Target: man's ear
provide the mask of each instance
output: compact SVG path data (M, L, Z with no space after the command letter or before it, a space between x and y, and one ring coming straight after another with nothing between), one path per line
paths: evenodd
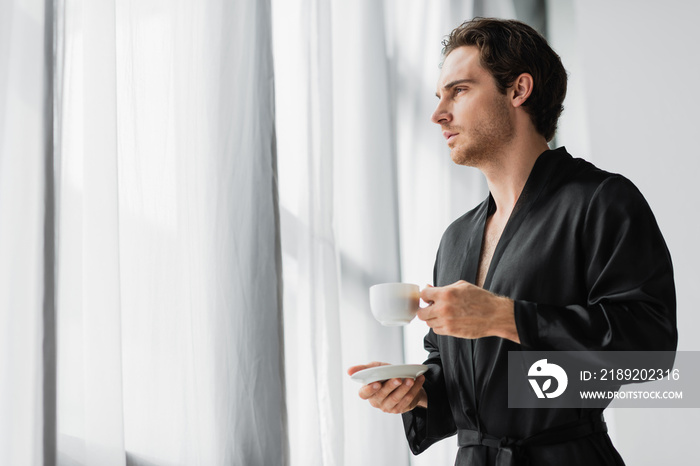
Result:
M532 76L528 73L522 73L516 78L511 87L513 93L511 101L514 107L520 107L528 99L531 94L534 87L534 81Z

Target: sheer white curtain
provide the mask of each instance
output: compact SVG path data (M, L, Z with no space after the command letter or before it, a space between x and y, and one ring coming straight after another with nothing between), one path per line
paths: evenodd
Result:
M406 355L402 330L382 327L370 315L367 289L375 283L403 280L424 284L432 281L432 265L443 228L486 196L485 184L479 173L454 167L438 131L429 123L443 35L471 15L474 6L470 2L368 1L351 2L311 0L273 2L283 244L285 275L285 308L292 465L372 464L408 464L410 458L400 417L383 414L356 397L358 387L344 374L347 366L376 360L417 363L426 358L421 341L428 328L418 322L406 335ZM451 463L454 458L454 441L423 454L419 464ZM499 7L513 9L510 1Z
M115 35L114 6L112 2L65 2L62 6L59 50L61 54L57 118L61 125L57 137L60 157L57 166L59 220L58 225L58 378L59 382L58 413L58 464L85 464L124 465L125 461L124 441L121 312L117 170L115 59L114 39Z
M59 253L59 458L61 464L112 465L285 464L286 440L282 346L280 260L276 204L273 87L269 3L254 1L67 1L62 5L64 62L62 76Z
M351 365L377 360L399 363L403 361L401 331L382 327L371 316L368 304L368 287L375 283L399 280L397 196L388 63L386 59L385 26L381 5L374 2L336 2L322 1L273 2L282 220L285 279L285 315L291 457L292 465L399 464L409 462L400 419L374 411L357 397L358 386L347 377L344 370Z
M435 252L443 227L486 195L481 175L452 166L437 129L429 123L442 36L473 12L471 2L284 0L267 1L64 0L56 3L56 18L37 0L4 1L0 15L0 145L0 227L3 352L0 356L0 463L37 465L57 452L53 442L57 428L59 465L149 465L286 464L299 465L408 464L410 459L399 417L379 413L357 398L357 387L344 373L348 366L373 360L420 363L425 326L417 322L406 332L380 326L369 314L368 287L388 280L430 283ZM53 336L53 201L45 193L56 193L58 260L58 420L56 425ZM56 151L52 153L51 35L57 25ZM455 446L448 442L422 455L415 464L450 464ZM275 119L279 137L280 226L277 213ZM284 261L284 346L282 335L280 269ZM271 28L274 32L275 82L273 86ZM52 154L56 160L56 186L51 185Z
M53 246L53 207L50 201L52 194L52 55L52 4L43 0L3 0L0 4L0 465L27 465L52 464L55 434L55 356Z
M340 309L343 333L341 342L344 407L345 411L345 464L407 464L409 455L400 417L382 413L360 399L357 394L359 386L348 378L343 370L352 365L381 361L396 364L404 363L402 328L382 327L371 315L368 299L368 288L376 283L400 281L398 194L396 166L396 147L392 101L391 63L387 60L387 35L385 10L382 2L364 0L355 2L333 1L333 24L334 146L337 232L341 260L342 298Z
M274 0L273 7L274 54L275 59L281 220L284 272L285 343L291 456L291 465L342 465L344 424L342 410L340 341L338 259L333 224L333 157L332 93L329 2L322 0Z

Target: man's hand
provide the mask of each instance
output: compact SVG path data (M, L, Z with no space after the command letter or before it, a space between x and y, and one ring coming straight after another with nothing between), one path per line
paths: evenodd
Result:
M363 400L368 400L371 405L387 413L399 414L407 412L413 409L417 406L427 407L427 395L422 386L426 378L422 375L414 380L409 378L405 379L395 378L380 382L376 382L363 386L359 391L359 395ZM351 375L361 370L382 365L388 365L386 363L374 362L367 365L361 365L350 367L347 372Z
M489 336L498 336L520 343L514 317L514 304L511 299L499 296L465 281L461 280L450 285L442 287L426 287L421 292L421 299L430 305L418 311L417 316L431 327L436 334L474 339Z

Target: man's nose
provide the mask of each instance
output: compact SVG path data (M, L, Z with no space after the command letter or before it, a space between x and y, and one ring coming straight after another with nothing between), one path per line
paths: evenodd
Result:
M440 102L433 113L431 117L431 121L439 125L450 122L452 118L451 114L444 104Z

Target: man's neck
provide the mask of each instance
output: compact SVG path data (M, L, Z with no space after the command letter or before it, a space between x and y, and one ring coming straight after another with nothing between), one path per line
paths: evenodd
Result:
M478 168L484 173L492 196L496 204L496 216L507 219L511 214L538 157L549 148L544 139L540 137L527 141L514 141L506 147L487 165Z

